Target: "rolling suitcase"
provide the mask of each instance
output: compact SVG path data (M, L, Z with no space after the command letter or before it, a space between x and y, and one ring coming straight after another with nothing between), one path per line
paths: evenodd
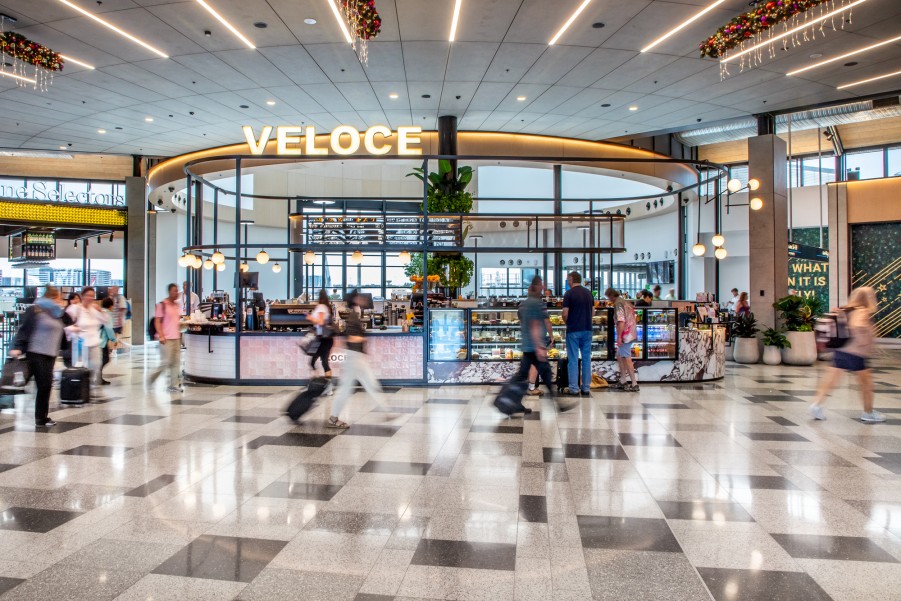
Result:
M558 360L557 365L556 381L555 384L559 393L564 393L568 387L569 389L568 368L568 358L563 358ZM580 380L581 378L581 359L579 359L579 365L578 370ZM577 384L576 389L581 388Z
M330 379L323 377L317 377L310 380L307 388L299 393L292 401L287 408L286 413L291 420L297 422L306 413L311 409L315 402L324 392L328 386Z
M74 367L63 370L60 384L60 402L64 404L81 405L86 404L90 402L90 372L87 368L79 367Z
M528 381L524 379L522 380L512 380L504 384L494 402L494 406L500 411L508 416L518 412L523 412L524 408L522 400L528 389Z

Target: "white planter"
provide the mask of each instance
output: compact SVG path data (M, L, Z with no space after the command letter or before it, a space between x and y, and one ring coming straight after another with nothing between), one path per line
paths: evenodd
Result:
M759 353L758 342L756 338L736 338L734 342L734 361L738 363L747 364L757 363L760 357Z
M803 332L789 331L785 333L788 340L791 344L791 348L786 348L781 350L782 362L789 365L813 365L817 359L817 350L815 336L815 332Z
M768 365L777 365L781 364L782 360L781 349L775 346L764 346L763 358L763 362Z
M726 346L726 353L725 351L726 356L726 360L733 361L734 361L734 356L735 344L733 340L733 343L729 345Z

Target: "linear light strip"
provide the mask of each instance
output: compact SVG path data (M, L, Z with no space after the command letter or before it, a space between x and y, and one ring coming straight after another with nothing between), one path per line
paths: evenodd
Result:
M766 40L742 51L722 59L720 62L725 63L782 39L804 29L812 26L818 21L822 23L828 19L861 4L867 0L858 0L851 4L839 8L811 21L797 26L783 33Z
M713 9L726 1L727 0L716 0L715 2L674 28L655 40L647 46L640 50L642 53L647 52L667 39L676 33L689 25L706 14Z
M32 84L36 84L36 80L26 77L22 76L12 73L4 71L0 71L0 75L8 77L27 82Z
M197 0L198 5L199 4L246 45L251 49L256 49L256 47L242 34L216 11L204 0Z
M345 38L347 43L352 43L352 39L342 16L336 4L338 0L326 0L330 7L336 19Z
M66 55L60 54L60 57L64 59L64 61L70 62L75 64L86 68L91 70L95 70L95 67Z
M579 15L587 6L592 0L584 0L578 8L564 24L561 28L548 43L548 45L554 45L557 41L570 26Z
M122 36L147 49L163 58L170 58L166 54L154 47L106 21L95 15L66 0L59 0L60 2L117 33Z
M800 69L787 73L786 76L791 76L846 58L889 44L896 42L901 41L901 36L900 36L862 48L858 49L836 57L828 59Z
M901 71L897 71L890 73L866 79L838 86L836 89L843 89L854 86L860 85L871 82L895 76L901 75Z
M456 0L454 9L449 37L449 41L451 42L455 41L456 32L458 23L459 15L461 7L462 0Z

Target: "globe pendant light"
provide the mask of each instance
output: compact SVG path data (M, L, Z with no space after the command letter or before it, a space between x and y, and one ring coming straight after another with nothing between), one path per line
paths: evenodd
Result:
M257 262L262 265L268 263L269 259L269 255L265 250L261 250L256 257Z
M753 178L748 181L748 188L752 191L756 191L760 186L760 182L757 178Z
M407 251L402 251L399 255L399 260L401 264L405 266L410 264L412 260L411 254Z
M225 263L224 262L216 265L216 270L219 272L225 271L226 267Z
M192 256L193 267L198 270L202 268L203 264L203 260L200 256L196 255L192 255Z
M716 247L721 247L725 244L725 239L723 235L718 233L713 236L711 242Z
M245 273L249 271L249 266L247 262L243 261L240 266L240 272Z
M717 259L721 260L726 258L728 254L727 250L724 248L717 248L714 253L716 258Z
M224 254L217 249L211 257L211 259L215 265L223 264L226 260Z
M304 255L304 263L309 266L315 265L316 255L312 250L308 250Z
M357 249L351 256L351 262L355 265L360 265L363 260L363 253Z
M730 192L735 193L739 191L742 187L741 181L737 179L730 179L727 184L727 187Z
M692 251L694 255L699 257L704 255L706 253L706 249L705 245L700 242L693 246Z
M179 257L178 262L179 267L188 267L193 261L187 253L185 253Z
M207 270L211 270L215 265L211 259L206 259L202 264L204 269Z
M758 197L750 199L750 209L756 211L760 210L764 204L762 199Z
M279 273L281 271L281 267L279 263L277 262L276 261L272 267L272 271L275 273Z

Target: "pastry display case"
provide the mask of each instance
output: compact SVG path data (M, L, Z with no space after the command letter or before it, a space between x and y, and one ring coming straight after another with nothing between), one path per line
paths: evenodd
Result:
M466 361L469 357L467 341L467 322L466 309L432 309L429 313L429 356L432 361Z

